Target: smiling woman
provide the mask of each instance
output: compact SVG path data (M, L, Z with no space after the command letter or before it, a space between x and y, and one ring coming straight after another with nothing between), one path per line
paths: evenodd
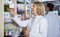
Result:
M34 2L32 8L32 13L36 16L34 17L33 17L27 20L21 21L23 20L19 19L17 15L12 18L20 27L27 27L27 32L25 29L25 34L24 32L25 36L34 37L47 37L47 28L48 24L47 20L43 17L45 8L44 7L43 3L41 2ZM38 21L39 21L39 22L38 23Z

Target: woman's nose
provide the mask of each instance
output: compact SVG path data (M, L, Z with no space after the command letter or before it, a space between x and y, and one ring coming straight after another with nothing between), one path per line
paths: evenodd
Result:
M32 8L33 10L33 7Z
M32 9L33 11L33 8Z

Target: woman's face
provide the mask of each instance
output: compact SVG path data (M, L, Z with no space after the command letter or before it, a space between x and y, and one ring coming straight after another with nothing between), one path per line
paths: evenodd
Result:
M48 9L47 4L45 7L46 11L49 11L49 7Z
M35 16L36 12L36 6L37 5L33 4L32 8L32 12Z

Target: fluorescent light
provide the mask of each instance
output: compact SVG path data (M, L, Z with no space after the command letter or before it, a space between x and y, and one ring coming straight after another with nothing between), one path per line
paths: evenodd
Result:
M37 0L40 2L52 1L56 1L54 0Z

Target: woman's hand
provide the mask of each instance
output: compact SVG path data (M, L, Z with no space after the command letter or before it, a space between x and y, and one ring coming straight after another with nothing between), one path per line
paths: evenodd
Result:
M29 31L27 29L24 33L25 36L29 36Z
M14 8L10 8L10 10L9 10L12 15L15 16L15 9Z

